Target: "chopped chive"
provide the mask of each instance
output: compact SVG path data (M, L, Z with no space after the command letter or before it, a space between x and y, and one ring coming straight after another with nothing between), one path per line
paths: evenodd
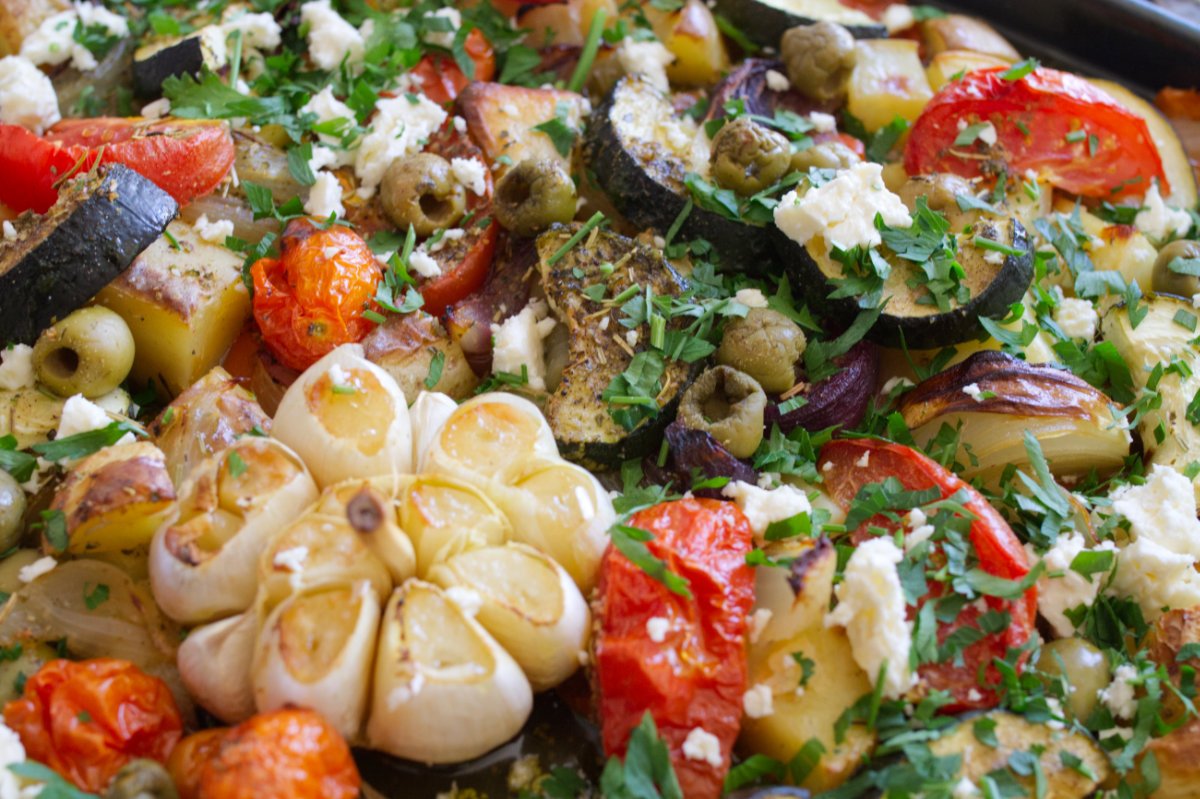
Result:
M607 15L603 8L598 8L595 13L592 20L577 64L568 82L568 89L573 92L580 92L590 71L598 50L602 33Z
M610 300L610 303L620 305L632 298L639 292L639 287L635 285L631 285Z
M666 319L660 315L656 315L650 319L650 339L651 347L662 350L665 344Z
M336 383L331 386L332 393L340 395L352 395L357 393L357 389L355 386Z
M1035 58L1029 58L1015 64L1013 67L1000 74L1001 78L1007 81L1015 81L1025 77L1031 73L1040 66L1040 62Z
M167 240L172 248L178 251L182 249L176 237L168 230L164 230L163 235Z
M593 229L602 224L605 220L604 213L597 211L576 233L572 235L562 247L547 259L547 266L553 266L559 261ZM598 15L603 12L597 12Z
M1084 129L1079 129L1070 132L1065 135L1065 141L1072 143L1076 143L1086 139L1088 134Z
M973 241L974 246L980 249L998 252L1014 257L1024 255L1025 251L1002 243L986 237L977 235Z

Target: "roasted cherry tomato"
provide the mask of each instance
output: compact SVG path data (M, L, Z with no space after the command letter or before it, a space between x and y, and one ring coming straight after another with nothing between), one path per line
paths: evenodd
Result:
M864 439L832 440L822 448L818 459L826 487L833 499L847 509L864 486L895 478L910 492L937 487L943 499L963 490L967 499L962 505L975 516L970 528L970 540L983 571L1006 580L1020 580L1031 570L1024 549L1006 522L984 497L957 476L919 452L902 445ZM1032 587L1020 598L1013 601L990 596L983 598L988 610L1007 613L1011 619L1005 630L985 636L961 651L961 666L953 662L923 664L917 673L928 688L950 691L955 701L942 709L950 713L996 706L999 697L993 687L999 685L999 675L991 660L1004 657L1009 649L1024 645L1033 633L1036 613L1036 588ZM938 627L939 644L958 629L968 626L977 629L981 609L968 603L955 620ZM852 536L857 543L872 536L867 526L894 527L882 514L866 521ZM932 593L919 604L940 595L940 583L930 583ZM918 608L910 608L910 617L915 618Z
M182 720L170 691L164 681L146 674L126 660L98 659L75 662L61 659L50 661L26 682L22 698L11 701L4 708L5 723L19 734L29 758L46 764L85 792L103 793L115 774L132 759L145 758L165 762L182 735Z
M464 43L465 52L474 65L474 78L468 78L453 58L440 53L425 55L410 72L419 79L421 91L433 102L443 105L453 102L461 91L473 80L482 82L491 81L495 73L495 60L494 51L490 43L478 28L470 30Z
M360 341L373 326L363 313L369 309L382 273L381 266L364 240L348 227L338 226L323 229L308 218L300 218L289 223L281 238L280 258L262 258L250 267L254 285L253 312L266 346L279 361L294 369L303 370L339 345Z
M1144 194L1153 178L1159 179L1164 196L1170 193L1160 156L1144 120L1123 107L1101 90L1075 75L1041 67L1013 81L1003 78L1004 68L977 70L950 82L933 97L913 126L905 151L905 168L910 175L948 172L968 177L992 174L1005 167L1011 175L1023 175L1030 169L1056 187L1075 194L1106 199ZM998 142L987 151L978 151L978 145L956 146L954 142L966 125L990 121L996 131Z
M345 740L321 716L311 711L289 709L260 714L233 728L204 731L184 739L171 759L169 769L182 799L258 799L262 797L287 797L291 799L358 799L361 779Z
M89 169L93 161L86 148L70 148L49 142L21 126L0 123L0 175L5 176L0 182L0 201L13 211L18 213L30 210L40 214L49 209L58 198L56 183L64 176Z
M745 640L748 614L753 604L753 571L744 561L753 544L749 521L735 504L711 499L686 499L658 505L635 514L628 524L654 535L645 545L670 571L689 581L690 598L674 593L610 546L602 562L596 610L599 631L595 642L595 670L603 745L608 754L624 753L631 732L648 710L669 748L683 795L691 799L719 798L732 747L739 731L747 679ZM721 746L721 766L683 756L684 740L698 727L717 737ZM669 620L664 641L652 641L646 623L655 617Z

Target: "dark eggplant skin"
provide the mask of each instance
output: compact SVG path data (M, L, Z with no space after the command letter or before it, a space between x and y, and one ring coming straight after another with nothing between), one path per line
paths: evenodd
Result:
M715 10L745 34L752 41L760 46L778 48L783 33L789 28L814 24L822 20L805 16L801 13L787 10L759 0L716 0ZM870 24L864 23L843 26L857 39L888 38L887 28L881 23Z
M588 166L616 208L636 226L652 228L664 236L682 212L690 197L684 184L685 166L664 148L651 144L632 147L629 140L621 135L621 120L616 118L615 106L622 93L646 92L646 102L659 102L657 91L636 75L620 80L591 116L585 141L584 153ZM676 242L702 238L710 242L719 254L722 266L754 275L776 273L778 262L767 230L728 219L698 207L693 207L675 237Z
M201 36L192 35L143 56L141 48L135 55L132 67L133 86L136 96L145 99L157 97L162 93L162 85L166 78L185 75L198 76L206 63L205 50Z
M702 480L725 477L734 482L757 483L758 473L743 461L732 455L708 432L689 428L679 421L674 421L663 431L669 453L664 467L659 467L654 457L647 458L643 465L644 474L653 482L661 485L671 482L677 491L685 491L691 488L695 475ZM702 497L721 498L720 489L698 489L695 494Z
M110 164L64 185L58 201L43 217L19 219L17 240L0 244L0 342L33 343L42 331L91 299L97 292L129 267L135 257L160 237L179 209L175 199L146 178L122 164Z
M806 404L785 414L780 413L778 401L769 402L764 414L764 424L767 435L776 424L785 434L801 426L810 431L818 431L836 425L844 429L851 429L858 425L864 417L870 400L876 391L880 362L880 349L871 342L862 340L843 355L833 360L840 368L838 372L804 390L800 395L806 399Z

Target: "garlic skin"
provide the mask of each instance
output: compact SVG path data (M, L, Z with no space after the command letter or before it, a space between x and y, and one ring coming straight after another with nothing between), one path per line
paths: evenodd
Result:
M456 479L471 481L486 489L507 483L509 471L526 457L538 455L557 459L558 453L552 430L536 405L526 399L510 394L497 392L480 395L462 404L447 418L426 452L423 471L446 475Z
M427 453L446 421L458 408L458 403L448 395L438 392L421 391L409 409L410 419L413 432L413 469L418 473L424 470L424 462Z
M289 706L306 707L319 713L349 741L358 736L365 713L381 607L369 581L361 581L350 586L322 587L294 594L278 605L267 619L258 640L252 667L253 694L257 711L265 712Z
M203 707L226 724L238 724L256 713L254 689L251 679L251 670L259 628L257 613L248 611L192 630L180 645L177 654L179 674L188 693Z
M394 592L385 611L379 634L370 715L366 730L368 746L390 754L428 764L456 763L478 757L511 739L522 728L532 709L532 690L518 663L473 619L468 616L435 585L412 579Z
M281 400L273 421L271 436L293 448L308 464L318 485L323 487L354 478L410 473L412 466L412 434L407 403L400 388L388 373L365 358L360 344L346 344L335 349L308 368L288 389Z
M478 601L474 617L520 665L535 692L548 690L562 683L579 668L579 652L586 651L590 634L591 614L586 600L566 571L549 557L528 545L512 542L503 547L490 547L462 553L430 569L429 580L445 588L453 600L455 589L466 591Z
M488 496L473 485L440 475L421 475L396 495L400 526L410 538L416 554L417 575L423 578L432 566L460 553L483 547L503 544L514 534L509 520Z
M271 439L247 437L198 464L185 484L170 519L156 532L150 544L149 569L154 599L169 617L187 625L199 624L241 612L251 605L258 587L257 560L271 537L303 512L318 496L317 488L301 459L282 443Z

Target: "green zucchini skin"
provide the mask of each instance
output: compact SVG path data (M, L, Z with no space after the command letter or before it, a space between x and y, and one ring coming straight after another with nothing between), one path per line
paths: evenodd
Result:
M102 167L97 174L66 183L56 204L42 217L30 222L20 221L17 240L0 249L0 342L33 343L42 331L91 299L97 292L129 267L135 257L160 237L179 209L174 199L148 179L120 163Z
M684 209L690 197L684 182L686 167L678 158L657 143L634 142L622 132L622 123L616 108L623 95L640 94L645 103L664 104L657 91L636 76L622 78L593 114L585 141L585 158L596 179L617 209L637 227L648 227L665 236ZM760 276L777 272L776 254L765 229L733 221L694 205L674 238L675 242L703 238L719 253L722 266Z
M887 312L887 306L866 338L886 346L931 349L975 339L984 333L979 317L998 319L1006 316L1012 304L1021 300L1032 281L1034 269L1028 234L1019 221L1012 219L1007 244L1024 252L1019 256L1006 256L998 274L982 291L972 296L967 303L940 314L907 316ZM807 248L798 244L777 228L772 227L772 236L792 286L801 291L810 307L820 310L823 316L850 322L862 310L854 297L831 299L827 297L835 288ZM972 247L972 252L977 258L983 255Z
M723 16L755 43L761 46L778 48L783 33L789 28L814 24L823 20L814 13L810 16L798 11L791 11L760 0L717 0L715 11ZM843 25L856 39L888 38L887 28L882 24L869 24L868 23Z

